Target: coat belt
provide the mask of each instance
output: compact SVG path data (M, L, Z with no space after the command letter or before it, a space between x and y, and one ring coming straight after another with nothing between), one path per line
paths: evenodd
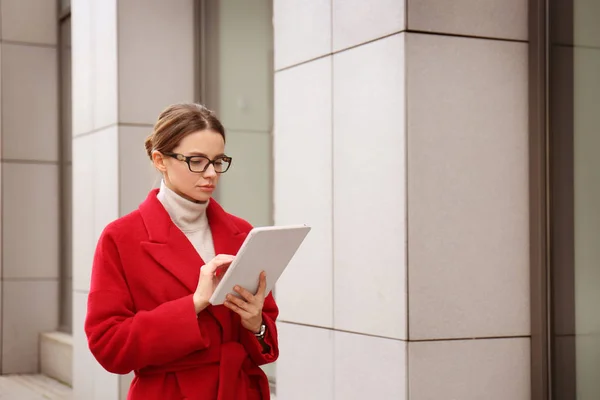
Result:
M213 364L219 364L219 370L218 399L223 400L234 399L240 377L241 370L246 370L249 375L255 375L254 366L251 362L245 349L239 342L227 342L217 346L211 346L206 349L199 351L181 359L159 366L151 366L135 371L136 375L140 377L179 372Z

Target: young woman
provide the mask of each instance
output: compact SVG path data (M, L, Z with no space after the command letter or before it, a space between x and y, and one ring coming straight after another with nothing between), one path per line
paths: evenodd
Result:
M262 273L257 293L250 293L242 288L234 288L242 297L230 296L223 306L210 306L208 301L224 270L231 262L251 228L249 223L224 211L211 197L221 174L228 170L232 159L224 154L225 134L223 126L211 111L198 104L177 104L169 107L161 113L145 145L148 155L163 178L159 189L152 190L137 210L109 224L100 236L94 259L85 328L90 350L101 365L110 372L122 374L136 371L128 396L129 400L265 400L270 398L268 380L259 365L275 361L278 356L276 321L278 309L271 294L265 296L266 277Z

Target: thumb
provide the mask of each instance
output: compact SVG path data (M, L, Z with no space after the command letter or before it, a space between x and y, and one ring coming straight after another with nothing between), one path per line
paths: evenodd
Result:
M267 284L266 277L266 273L263 271L262 271L259 278L259 285L257 293L258 294L264 297L265 295L266 288Z

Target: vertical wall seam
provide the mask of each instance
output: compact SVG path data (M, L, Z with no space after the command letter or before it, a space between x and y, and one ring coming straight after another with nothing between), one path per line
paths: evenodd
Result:
M331 272L332 281L331 285L332 291L332 305L331 314L332 328L335 329L335 244L334 235L335 231L334 226L335 221L334 216L335 211L334 206L335 193L334 186L335 177L334 168L334 146L335 142L334 135L334 58L331 52L333 49L333 0L330 0L330 65L330 119L331 139L330 137L331 153L331 217L331 253L332 257Z
M64 23L60 18L61 12L60 1L56 3L57 10L57 39L57 104L58 122L57 126L58 156L58 198L59 202L58 207L58 271L58 313L58 327L62 328L64 295L63 287L64 283L64 268L66 251L64 247L66 230L64 225L65 215L65 211L64 207L65 203L65 181L64 177L65 173L65 155L64 146L66 139L64 136L65 121L63 119L63 101L65 93L63 91L63 50L64 38L62 32L62 25ZM41 356L39 359L41 365Z
M408 41L409 43L408 29L409 17L408 19L409 0L404 0L405 13L404 17L405 23L404 27L405 31L403 42L403 53L402 57L404 76L403 75L404 86L402 95L404 98L404 162L405 167L404 176L404 183L405 191L404 195L405 231L405 242L401 245L405 246L405 300L406 301L405 312L406 341L405 346L405 395L407 400L410 398L410 356L410 308L409 253L409 163L409 134L408 129L409 109L408 104L409 100L408 91Z
M330 0L330 91L330 122L331 136L330 140L331 150L331 217L331 253L332 257L331 270L331 275L332 279L331 284L331 301L332 306L331 310L332 332L332 347L331 351L332 367L332 372L331 395L334 400L336 396L335 384L336 380L336 370L335 366L336 354L336 344L335 303L335 268L336 264L335 259L335 224L334 226L335 218L334 216L335 210L334 206L335 202L335 185L334 160L335 148L334 119L334 67L333 44L333 39L334 31L333 27L334 21L334 0Z
M119 31L120 21L119 2L116 0L114 4L115 8L115 57L116 61L115 65L116 73L116 97L115 101L116 105L116 132L117 174L116 178L117 192L117 217L121 217L122 213L121 204L122 206L121 175L122 163L120 155L121 153L121 145L120 136L121 138L120 109L121 88L120 79L121 76L119 66ZM120 384L120 378L119 379L119 386Z
M3 254L4 232L2 218L0 218L0 374L3 374L3 347L4 337L3 333L4 321L4 273ZM3 45L0 45L0 124L0 158L1 156L4 131L1 127L4 121L2 117L4 105L3 100L4 82L3 54ZM0 217L2 216L4 207L4 194L3 163L0 161ZM2 2L0 2L0 21L2 16Z
M275 69L274 46L274 37L275 33L274 24L274 6L273 1L269 1L269 20L271 36L270 39L271 43L271 47L269 50L270 74L273 79L269 81L270 107L271 112L270 119L270 129L268 130L270 137L269 146L270 156L270 169L269 173L270 193L270 223L274 225L275 223L275 147L274 143L275 129Z
M409 0L404 0L404 30L407 31L409 30L408 23L409 25L409 17L408 13L409 5Z

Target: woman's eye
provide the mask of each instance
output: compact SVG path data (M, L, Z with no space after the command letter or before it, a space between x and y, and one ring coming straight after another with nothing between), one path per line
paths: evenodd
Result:
M190 164L194 166L201 166L205 164L207 162L204 160L190 160Z

